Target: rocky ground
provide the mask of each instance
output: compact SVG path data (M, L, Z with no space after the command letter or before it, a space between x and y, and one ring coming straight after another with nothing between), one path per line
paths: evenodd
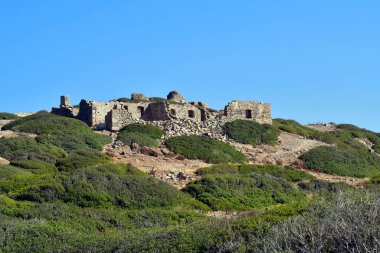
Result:
M255 164L267 164L276 165L287 166L291 165L296 167L300 167L303 163L297 158L311 149L321 146L325 146L329 145L319 141L307 139L301 136L296 135L285 132L281 132L280 136L278 138L276 146L274 147L267 145L260 145L255 148L254 149L251 145L238 143L230 140L228 142L238 150L244 153L248 156L250 163Z
M34 138L38 135L35 134L25 133L20 132L16 132L9 130L0 130L0 138L4 138L6 139L20 137L29 137Z
M329 124L311 124L305 125L305 126L315 130L323 132L334 131L336 130L336 126L335 124L331 124L327 123Z
M309 170L303 168L302 162L297 158L309 150L320 146L329 145L322 142L308 139L297 135L284 132L281 132L275 147L267 145L260 145L254 149L251 145L238 143L230 139L226 136L222 134L221 126L225 123L221 121L202 122L201 124L197 124L189 120L177 120L172 122L152 122L156 125L166 130L166 135L161 139L162 144L167 139L174 136L195 134L198 135L207 135L225 142L233 146L238 150L247 155L250 164L266 164L286 166L290 165L303 170L319 179L334 182L343 182L354 186L361 187L367 178L362 179L330 175ZM199 168L211 165L199 160L189 160L180 155L176 155L168 150L163 144L158 148L139 147L137 144L132 147L127 147L121 143L116 141L116 134L106 131L102 131L97 133L109 135L113 137L113 143L105 146L104 152L110 156L117 162L127 164L131 164L151 175L169 183L178 188L182 188L189 182L197 178L195 171ZM0 131L0 138L13 138L21 136L26 136L34 138L37 135L10 131ZM323 131L331 131L334 125L308 125L312 128ZM0 157L0 165L9 164L9 161ZM370 148L374 145L366 140L360 140ZM1 121L0 125L10 122Z
M182 188L192 180L196 179L195 171L199 168L211 165L198 160L188 160L169 151L163 144L158 148L154 148L140 147L135 144L132 148L124 146L122 143L115 141L116 135L103 130L103 134L112 134L114 141L112 144L106 146L104 152L111 156L117 162L127 164L131 164L151 175L169 183L178 188ZM308 139L297 135L284 132L281 132L275 147L265 145L261 145L255 148L250 145L237 143L220 134L213 135L233 146L238 150L247 155L250 164L266 164L296 167L314 176L319 179L331 182L343 182L354 186L361 187L367 178L362 179L330 175L309 170L303 168L302 162L297 158L309 150L321 146L329 145L322 142ZM169 136L173 136L173 134L169 132ZM187 133L184 129L182 133ZM173 129L176 129L174 125Z

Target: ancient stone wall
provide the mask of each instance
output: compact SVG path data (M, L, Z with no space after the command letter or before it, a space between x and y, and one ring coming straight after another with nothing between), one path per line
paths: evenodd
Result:
M70 107L70 100L68 96L61 96L60 99L60 107Z
M239 101L235 100L226 105L224 113L225 117L229 120L244 119L249 120L253 120L261 124L272 124L271 109L269 103L265 103L249 101Z
M183 104L179 103L168 103L168 109L172 118L175 119L188 119L196 121L201 121L201 110L197 107L187 103Z
M113 109L106 115L105 119L106 123L106 129L112 131L117 131L124 127L125 126L132 123L136 120L131 113L124 109Z
M114 100L107 102L88 101L83 99L78 106L70 106L69 98L65 96L61 97L60 108L52 108L52 113L64 116L76 118L83 121L92 127L102 129L106 128L110 130L116 131L129 124L137 120L154 121L162 121L185 120L195 122L196 125L200 122L212 121L225 122L240 119L254 120L259 123L263 123L272 124L271 111L270 104L250 101L232 101L221 111L209 109L205 103L201 102L196 102L186 103L184 97L178 92L173 91L168 94L167 99L159 100L146 98L144 94L138 93L134 93L131 100L121 102Z

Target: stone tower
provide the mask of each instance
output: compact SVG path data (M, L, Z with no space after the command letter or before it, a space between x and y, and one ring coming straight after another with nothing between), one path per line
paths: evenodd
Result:
M68 96L61 96L60 99L60 107L70 107L70 100Z

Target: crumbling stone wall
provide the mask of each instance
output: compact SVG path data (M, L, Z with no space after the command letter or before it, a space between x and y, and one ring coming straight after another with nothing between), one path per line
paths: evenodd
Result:
M61 96L60 108L53 108L52 113L64 116L76 118L83 121L92 127L102 129L106 128L113 131L117 131L126 125L138 120L153 121L162 121L185 120L193 122L198 125L201 122L213 121L224 122L240 119L254 120L259 123L263 123L272 124L270 104L250 101L238 101L234 100L227 105L224 110L219 111L208 108L206 104L202 102L193 102L187 103L182 95L178 92L172 91L167 95L167 100L154 98L148 99L144 94L138 93L133 93L130 100L119 101L115 100L104 102L81 100L79 106L71 106L68 96Z
M111 109L113 110L109 111L105 118L106 125L106 129L110 130L111 131L117 131L124 127L125 126L132 123L136 120L131 113L124 109Z
M71 107L70 104L70 100L68 96L61 96L60 99L60 107Z
M234 100L228 104L225 108L224 115L228 120L233 120L240 119L253 120L261 124L272 124L271 108L269 103L265 103L250 101L240 101Z

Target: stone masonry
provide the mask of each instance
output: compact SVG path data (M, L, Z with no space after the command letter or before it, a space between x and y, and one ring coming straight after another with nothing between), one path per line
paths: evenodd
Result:
M252 120L262 124L272 124L270 104L251 101L240 101L234 100L227 105L224 110L215 110L208 108L206 104L202 102L186 102L185 98L178 92L172 91L168 94L167 99L157 98L147 98L143 93L133 93L130 99L125 98L106 102L91 101L82 99L78 106L71 106L68 96L61 96L60 108L52 108L52 113L81 120L91 127L98 129L105 129L113 131L117 131L126 125L137 121L156 122L172 122L180 120L184 120L198 124L217 121L220 122L226 122L238 119Z

